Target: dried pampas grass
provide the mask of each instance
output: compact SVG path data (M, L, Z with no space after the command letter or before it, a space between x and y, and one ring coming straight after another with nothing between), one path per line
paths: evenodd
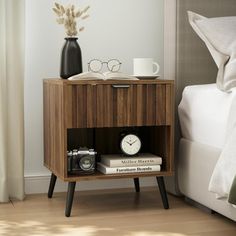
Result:
M63 24L66 30L66 32L67 36L72 37L77 36L78 34L78 32L82 32L84 29L84 27L80 27L77 31L77 24L76 20L80 20L78 19L84 20L88 18L89 16L87 13L90 7L91 6L88 6L81 10L80 9L76 10L74 5L71 5L67 7L64 6L59 4L60 3L55 3L55 7L53 7L53 11L54 11L58 18L56 20L58 24Z

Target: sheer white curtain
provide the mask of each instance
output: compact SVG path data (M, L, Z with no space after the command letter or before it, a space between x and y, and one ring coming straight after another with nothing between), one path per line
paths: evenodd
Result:
M24 198L24 180L23 176L24 170L24 149L23 104L23 92L24 70L24 0L0 0L0 202L4 202L9 201L9 198L16 198L20 200Z

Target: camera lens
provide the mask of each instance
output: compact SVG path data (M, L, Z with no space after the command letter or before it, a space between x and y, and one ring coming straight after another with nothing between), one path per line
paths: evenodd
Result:
M94 166L94 158L89 156L83 156L85 157L81 157L79 161L80 168L85 171L92 170Z

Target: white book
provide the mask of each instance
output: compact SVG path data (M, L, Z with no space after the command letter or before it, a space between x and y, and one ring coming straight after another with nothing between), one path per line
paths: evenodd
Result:
M119 72L112 72L108 71L106 72L101 73L97 72L85 72L75 75L72 76L67 79L70 80L72 81L75 80L138 80L138 78L134 77L134 76Z
M101 155L101 163L109 167L120 167L139 166L157 165L161 165L162 163L162 158L156 155L149 153L142 153L137 156L129 157L125 157L121 155L117 154L109 155Z
M149 172L157 172L161 170L161 166L159 165L141 166L122 167L109 167L101 163L97 163L97 169L104 174L117 174L132 173Z

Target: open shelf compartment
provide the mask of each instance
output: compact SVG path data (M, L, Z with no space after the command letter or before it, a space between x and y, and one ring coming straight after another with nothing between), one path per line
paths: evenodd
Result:
M67 150L79 149L79 147L85 147L94 149L98 153L96 159L97 163L100 159L100 154L122 154L120 149L119 142L121 138L121 134L125 132L128 133L136 133L140 137L142 144L141 148L140 153L151 153L156 155L162 157L161 172L126 173L118 174L110 174L106 175L96 170L94 174L86 175L70 175L67 173L66 179L70 180L74 179L78 180L78 178L85 180L93 178L97 179L130 177L153 176L161 175L162 176L169 175L171 172L169 160L169 146L170 142L168 133L170 132L170 126L145 126L143 127L124 127L102 128L79 128L67 129ZM67 170L67 158L65 158L65 166Z

